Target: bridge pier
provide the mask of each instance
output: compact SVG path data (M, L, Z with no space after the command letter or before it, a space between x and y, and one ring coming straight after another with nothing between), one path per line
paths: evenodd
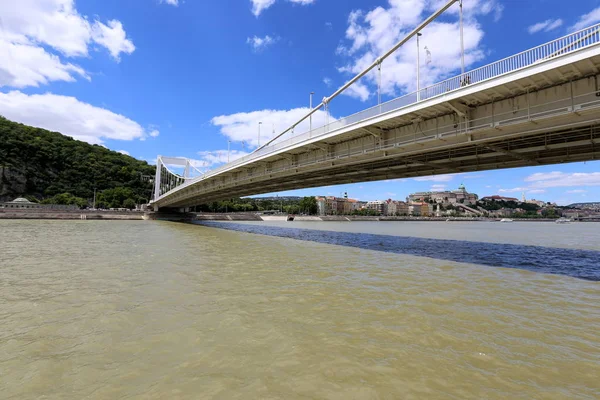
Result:
M151 220L160 220L182 222L187 222L192 221L196 219L196 214L189 212L190 208L176 208L164 207L159 210L155 206L154 211L146 213L144 219Z

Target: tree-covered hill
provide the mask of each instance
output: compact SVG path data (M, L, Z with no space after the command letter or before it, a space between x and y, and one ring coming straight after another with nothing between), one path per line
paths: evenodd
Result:
M130 205L132 201L139 203L147 201L151 195L152 184L147 178L154 175L155 167L134 158L102 147L75 140L62 134L13 122L0 116L0 201L8 201L20 196L35 200L49 200L53 198L70 201L75 198L91 201L95 187L98 193L97 198L102 207L121 207L125 201Z

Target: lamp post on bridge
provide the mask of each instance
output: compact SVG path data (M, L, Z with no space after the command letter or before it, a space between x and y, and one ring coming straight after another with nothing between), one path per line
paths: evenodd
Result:
M459 0L460 26L460 35L461 57L461 68L462 80L464 80L465 68L464 47L464 40L463 19L463 0Z
M418 32L417 35L417 101L420 101L420 48L419 39L422 34Z

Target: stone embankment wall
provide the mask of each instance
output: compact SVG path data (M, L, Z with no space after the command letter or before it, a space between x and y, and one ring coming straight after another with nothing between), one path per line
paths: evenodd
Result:
M121 212L74 210L76 211L46 210L25 210L13 209L15 210L0 209L0 219L44 219L67 220L79 220L83 219L88 220L142 220L144 215L142 212Z
M231 214L217 213L213 214L207 213L197 213L194 220L217 221L291 221L293 216L293 221L312 221L316 222L329 221L349 222L356 221L446 221L448 218L422 217L396 217L374 216L345 216L341 215L319 216L306 216L298 215L294 216L282 215L263 215L252 213L229 213ZM463 221L473 221L486 220L482 218L453 218L450 220Z
M317 216L296 216L294 219L294 221L323 221L322 218L321 218Z
M261 216L254 213L217 214L207 214L201 213L196 215L195 220L216 221L262 221Z

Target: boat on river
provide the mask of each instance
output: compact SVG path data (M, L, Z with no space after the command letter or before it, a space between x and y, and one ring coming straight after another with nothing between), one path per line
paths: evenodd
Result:
M515 222L512 219L508 218L503 218L499 221L504 223Z
M558 219L554 222L558 224L563 224L570 223L571 221L571 220L567 218L562 217Z

